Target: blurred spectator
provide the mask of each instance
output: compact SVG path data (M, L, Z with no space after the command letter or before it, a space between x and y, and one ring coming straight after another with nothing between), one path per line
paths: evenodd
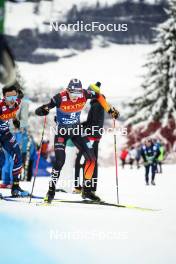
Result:
M145 177L146 185L149 185L149 173L151 168L152 175L151 184L154 185L155 185L155 178L156 168L157 160L160 154L160 152L158 148L154 145L152 140L151 139L147 139L142 147L141 151L141 155L144 161L145 171Z
M136 161L137 167L139 170L140 166L141 152L141 147L139 146L137 147L136 148Z
M160 145L160 141L158 139L154 138L152 140L153 144L158 151L159 151ZM156 173L158 173L158 158L156 161Z
M122 168L124 168L126 163L127 155L128 157L128 152L127 148L123 148L120 154L120 158L122 162Z
M129 158L130 168L132 169L133 168L133 164L136 159L137 153L137 152L134 146L133 145L129 151Z
M29 111L29 107L30 101L28 97L24 95L24 97L22 99L20 109L17 116L20 121L20 127L26 129L28 128L28 123ZM20 85L18 85L19 87L20 90Z
M165 155L165 149L162 143L160 143L160 147L159 148L160 154L157 160L158 161L158 165L159 169L158 168L158 173L162 173L163 172L162 169L162 165Z

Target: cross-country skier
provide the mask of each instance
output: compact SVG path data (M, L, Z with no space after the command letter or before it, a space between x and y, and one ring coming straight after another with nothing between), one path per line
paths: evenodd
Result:
M19 125L19 121L20 120L16 119L16 114L19 108L21 101L16 87L12 85L13 86L5 87L3 89L3 98L0 102L0 144L1 142L3 148L11 155L14 161L13 169L12 173L13 177L13 182L12 186L11 193L13 197L17 197L21 196L22 197L30 195L27 191L22 190L20 186L19 185L19 181L21 173L22 165L22 160L19 146L13 134L10 132L9 127L9 120L12 119L14 124Z
M160 153L159 149L154 145L151 139L147 139L142 147L141 151L141 155L144 161L145 171L145 177L146 185L149 185L149 175L150 169L151 167L152 177L151 184L154 185L155 185L155 176L156 170L157 158L159 157Z
M111 108L102 95L93 91L90 89L86 90L82 88L82 84L80 80L76 79L72 79L69 83L67 88L63 91L54 96L49 103L42 106L36 109L36 114L40 116L44 116L48 114L51 109L56 107L57 116L57 120L58 130L54 140L55 150L55 154L56 160L52 170L51 179L49 183L49 189L46 196L44 200L47 202L51 202L54 198L55 194L56 184L60 174L60 172L65 162L65 149L67 140L71 139L77 148L84 152L84 155L86 162L84 170L84 182L82 195L83 199L87 198L96 201L100 201L100 198L94 194L91 190L91 181L93 174L95 166L95 162L96 158L91 144L85 135L81 133L80 116L81 112L85 105L88 99L97 99L106 111L114 118L118 118L119 114L117 110L113 108ZM75 133L75 129L77 129L77 133Z
M88 140L90 140L92 144L94 152L96 158L94 172L92 178L92 184L91 182L92 191L95 193L97 189L98 173L98 150L100 141L102 136L100 132L104 125L104 109L98 101L97 99L92 99L90 103L91 107L88 114L87 119L86 121L82 123L85 130L86 132L87 128L89 131ZM74 193L80 193L82 189L82 187L80 187L78 183L80 183L80 171L82 166L84 170L85 162L84 162L83 166L81 163L81 159L83 155L82 151L79 151L76 158L75 165L75 188ZM92 88L94 92L100 93L100 89L101 83L97 81L96 85L96 89L95 91L93 86ZM92 129L95 128L95 130Z

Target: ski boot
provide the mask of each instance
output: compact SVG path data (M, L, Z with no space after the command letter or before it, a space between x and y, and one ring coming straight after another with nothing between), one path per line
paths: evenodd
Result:
M149 182L146 182L146 185L149 186Z
M82 198L85 199L91 200L93 202L99 202L102 200L94 193L96 192L92 191L90 185L88 188L87 186L89 185L85 184L88 182L85 180L82 192Z
M1 193L0 194L0 200L4 198L3 197Z
M155 186L156 185L153 179L151 182L151 184Z
M47 193L45 199L44 197L44 202L49 203L51 203L54 198L55 194L55 188L51 187L53 188L49 187L49 189Z
M54 198L56 190L56 187L57 181L59 177L59 171L57 171L54 169L52 169L51 178L51 180L49 182L49 189L47 193L45 199L44 197L44 202L49 203L51 203Z
M82 187L80 185L79 187L75 187L73 191L73 194L81 194L82 190Z
M12 197L28 197L30 195L28 191L25 191L22 189L21 188L19 185L19 183L14 183L12 186L11 193Z
M51 203L54 198L55 194L56 193L50 190L49 189L44 199L44 202L49 203Z

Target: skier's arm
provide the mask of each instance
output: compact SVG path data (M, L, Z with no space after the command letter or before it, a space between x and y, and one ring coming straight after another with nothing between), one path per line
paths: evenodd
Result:
M120 114L119 113L115 108L110 106L107 101L106 102L105 96L90 89L86 90L84 90L84 93L86 97L86 99L97 99L98 101L107 113L111 114L112 117L116 119L118 118ZM95 86L92 88L95 90L96 85L95 84L91 84L90 87L91 89L91 86Z
M109 105L105 98L102 94L99 94L98 98L97 99L98 101L107 113L108 113L113 117L111 118L117 119L120 115L120 113L113 107Z
M41 106L35 110L35 114L39 116L43 116L48 115L50 110L55 107L58 106L58 108L61 102L61 99L60 95L55 95L57 96L54 96L48 104L45 104Z

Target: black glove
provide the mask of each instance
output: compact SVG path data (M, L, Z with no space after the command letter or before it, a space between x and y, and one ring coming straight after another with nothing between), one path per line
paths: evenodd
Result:
M48 110L47 106L42 106L40 107L35 110L35 114L39 116L45 116L49 114L49 108Z
M13 119L13 124L16 129L20 129L20 121L17 119Z
M108 113L111 114L112 118L114 119L118 119L120 115L121 114L117 111L119 110L116 110L113 106L109 111Z

